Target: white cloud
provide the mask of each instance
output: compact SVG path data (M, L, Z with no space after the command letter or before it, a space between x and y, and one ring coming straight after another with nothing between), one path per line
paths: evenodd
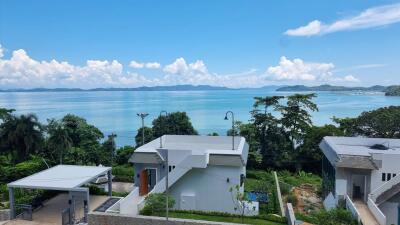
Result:
M197 74L207 74L208 72L207 68L202 60L198 60L193 63L187 64L184 58L180 57L181 58L176 59L173 63L165 66L163 70L167 73L170 74L186 75Z
M330 63L312 63L297 59L290 60L285 57L281 57L279 64L268 68L267 72L260 72L256 69L252 69L243 72L230 74L218 74L209 72L205 63L201 60L197 60L193 62L188 62L183 58L178 58L168 65L164 66L162 71L158 71L160 74L149 76L145 76L141 74L124 70L124 66L116 60L87 60L84 65L74 65L68 62L55 60L43 61L36 60L30 57L25 50L21 49L12 52L11 58L0 58L0 88L4 88L63 87L93 88L98 87L130 87L185 84L222 86L239 88L240 87L257 87L285 82L324 82L328 81L337 82L352 82L359 81L354 76L350 75L343 77L337 77L333 75L334 64ZM160 64L153 62L143 63L143 68L161 68ZM129 66L138 66L131 62Z
M380 6L367 9L357 15L350 17L338 20L334 22L329 24L325 24L318 20L313 21L304 26L299 27L294 29L290 29L285 32L286 35L293 36L306 36L321 35L341 31L363 29L388 25L400 22L400 3L395 4Z
M157 62L149 62L145 64L145 67L149 69L159 69L161 66L161 64Z
M343 78L344 81L353 82L359 82L360 80L352 75L348 75Z
M1 43L0 46L0 57L1 59L4 55L4 48L3 50Z
M131 67L135 69L139 69L144 68L144 63L140 63L135 61L131 61L129 65Z
M332 71L335 67L333 63L328 63L306 62L297 58L292 60L288 59L283 55L280 59L279 65L275 66L272 66L267 69L267 78L274 80L281 81L320 81L324 82L329 81L352 81L352 82L356 81L356 78L352 76L347 76L344 78L339 78L334 76Z
M129 65L131 68L138 69L146 68L149 69L159 69L161 66L161 64L157 62L151 62L143 63L135 61L131 61Z
M285 32L286 35L293 36L310 36L318 34L321 32L321 22L317 20L313 20L315 21L312 21L308 24L295 29L290 29Z

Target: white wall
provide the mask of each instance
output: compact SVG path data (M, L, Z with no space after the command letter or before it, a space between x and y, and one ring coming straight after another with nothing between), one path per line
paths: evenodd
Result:
M181 194L190 195L195 195L195 210L212 211L218 211L222 212L235 213L234 207L235 208L231 193L229 191L230 188L240 183L240 176L243 171L243 167L213 166L209 166L204 169L193 169L191 170L177 181L170 189L171 194L176 201L175 208L180 209ZM229 178L229 183L227 182L227 178Z
M379 168L379 170L373 170L371 174L371 190L373 190L380 186L384 183L382 180L382 173L395 173L400 176L400 155L398 154L374 154L374 159L382 160L382 168Z
M385 214L387 222L386 223L387 225L396 224L397 224L398 218L398 207L399 203L391 202L386 202L379 205L379 207L384 215Z

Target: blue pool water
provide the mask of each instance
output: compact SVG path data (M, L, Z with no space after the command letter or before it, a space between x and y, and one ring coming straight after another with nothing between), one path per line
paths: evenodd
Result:
M149 112L149 117L145 120L148 126L154 118L158 116L161 109L169 112L178 111L186 111L190 117L195 128L202 134L214 132L225 134L232 122L223 120L226 110L234 111L236 120L248 121L250 117L249 112L252 108L254 96L280 95L288 95L292 93L276 92L272 90L251 89L247 90L194 91L173 91L169 92L163 91L133 92L118 91L112 92L32 92L6 93L0 93L0 107L13 108L19 113L36 113L42 122L46 122L46 118L59 118L68 113L72 113L84 117L91 123L100 128L106 135L114 131L117 135L117 145L133 145L136 132L140 125L140 121L135 113L142 112ZM315 100L320 110L312 115L315 124L319 125L330 123L333 116L340 117L353 117L364 111L390 105L400 105L400 97L387 97L380 93L362 94L351 92L320 92Z

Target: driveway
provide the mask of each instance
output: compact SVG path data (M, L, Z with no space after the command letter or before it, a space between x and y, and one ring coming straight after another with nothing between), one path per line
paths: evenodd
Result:
M61 224L61 213L64 209L68 207L68 193L64 193L59 195L45 202L43 207L39 209L33 213L33 221L17 220L9 221L3 225L56 225ZM99 206L108 199L108 196L96 196L92 195L90 198L90 210L93 210ZM76 218L83 218L83 203L76 205Z

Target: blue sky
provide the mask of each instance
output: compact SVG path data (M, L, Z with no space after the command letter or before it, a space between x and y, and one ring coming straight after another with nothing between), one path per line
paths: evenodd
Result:
M313 85L326 83L338 85L363 86L378 84L399 84L400 28L400 1L369 1L365 0L343 1L231 1L216 0L188 1L92 1L70 0L66 1L0 0L0 88L63 87L126 87L183 84L205 84L234 87L253 87L276 84L302 84Z

